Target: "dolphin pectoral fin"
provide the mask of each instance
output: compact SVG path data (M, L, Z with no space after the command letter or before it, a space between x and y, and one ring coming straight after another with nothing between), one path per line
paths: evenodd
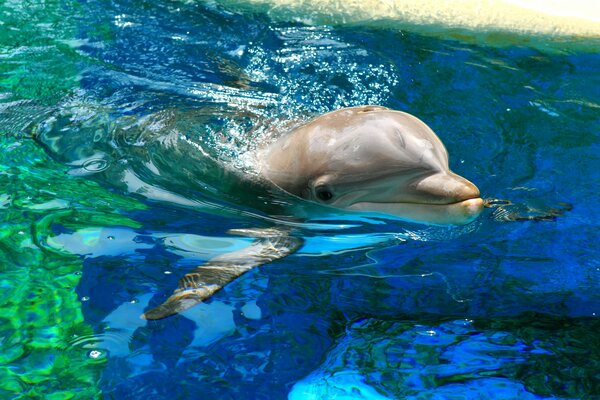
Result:
M248 270L239 268L235 265L226 265L220 266L213 263L210 262L197 268L180 279L178 287L170 297L163 303L157 307L147 311L142 316L143 319L152 320L162 319L186 310L200 303L211 296L229 282L236 278Z
M491 217L497 221L509 222L518 221L534 221L543 222L556 221L557 218L573 208L572 204L560 202L557 207L541 206L534 206L526 204L517 204L507 200L489 198L484 200L484 207L493 209Z
M294 252L302 243L301 239L289 235L287 230L271 229L234 230L230 232L248 236L257 237L255 241L246 248L214 257L205 264L198 267L180 279L178 287L166 301L157 307L145 312L140 318L154 320L165 318L188 309L204 301L227 284L251 269L284 257Z
M204 287L189 289L178 289L163 303L159 306L145 312L141 317L142 319L151 320L156 320L165 318L176 314L186 310L200 303L204 300L209 297L215 292L221 288L213 286L211 287Z

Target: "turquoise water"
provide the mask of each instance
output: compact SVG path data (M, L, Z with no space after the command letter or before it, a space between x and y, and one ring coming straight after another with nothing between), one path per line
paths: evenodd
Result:
M6 2L0 5L0 284L0 398L190 398L317 399L600 398L598 207L600 102L600 55L567 44L551 49L519 44L496 46L420 35L386 26L311 26L269 19L269 15L192 2L49 1L45 2ZM573 208L549 222L504 222L500 211L487 210L476 222L461 228L430 227L373 217L321 214L313 208L238 180L235 170L252 174L251 152L292 126L329 110L361 104L378 104L410 112L427 122L447 145L452 169L477 184L484 196L511 199L519 212L537 213L526 209ZM163 301L175 289L178 278L210 257L247 246L250 240L227 234L229 228L269 227L275 224L291 226L306 243L296 254L249 272L205 303L177 316L149 324L138 315Z

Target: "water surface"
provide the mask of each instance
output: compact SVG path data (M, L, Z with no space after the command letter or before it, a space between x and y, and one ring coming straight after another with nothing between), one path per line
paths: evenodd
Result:
M344 398L592 398L600 396L598 330L600 259L598 248L599 121L600 55L567 46L548 51L526 45L494 46L421 35L393 27L308 25L210 4L172 1L64 1L43 3L4 2L0 9L0 236L1 340L0 393L5 398L196 398L315 399ZM337 215L295 218L288 213L296 200L243 183L236 174L253 175L253 151L292 127L320 113L359 104L378 104L416 114L434 129L447 146L452 170L478 184L484 196L504 198L533 207L554 207L567 202L573 209L551 222L501 222L491 210L466 228L430 227L379 218ZM213 256L245 247L251 240L226 233L230 228L265 227L277 224L291 225L306 244L295 254L244 275L206 303L164 321L146 323L137 316L166 299L184 273Z

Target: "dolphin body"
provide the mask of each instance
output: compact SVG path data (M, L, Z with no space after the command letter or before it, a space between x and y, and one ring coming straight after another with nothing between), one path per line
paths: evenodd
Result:
M415 222L443 225L464 225L476 219L483 209L484 203L476 186L464 178L450 171L447 152L442 142L426 124L410 114L378 106L362 106L342 109L322 115L295 129L258 153L258 169L262 180L302 199L350 212L356 211L380 213ZM161 319L187 309L205 300L228 283L252 268L286 256L301 246L302 240L289 234L289 229L232 230L231 233L254 237L256 241L247 248L215 257L184 276L179 282L179 287L164 303L142 315L146 319Z

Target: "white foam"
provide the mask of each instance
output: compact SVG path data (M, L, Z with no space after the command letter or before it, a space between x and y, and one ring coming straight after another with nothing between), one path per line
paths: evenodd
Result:
M280 20L294 20L310 24L349 24L379 22L384 21L397 23L400 29L422 27L433 29L444 28L490 32L494 31L561 36L600 37L600 1L596 0L219 0L223 5L242 7L250 7L266 10L272 18Z

